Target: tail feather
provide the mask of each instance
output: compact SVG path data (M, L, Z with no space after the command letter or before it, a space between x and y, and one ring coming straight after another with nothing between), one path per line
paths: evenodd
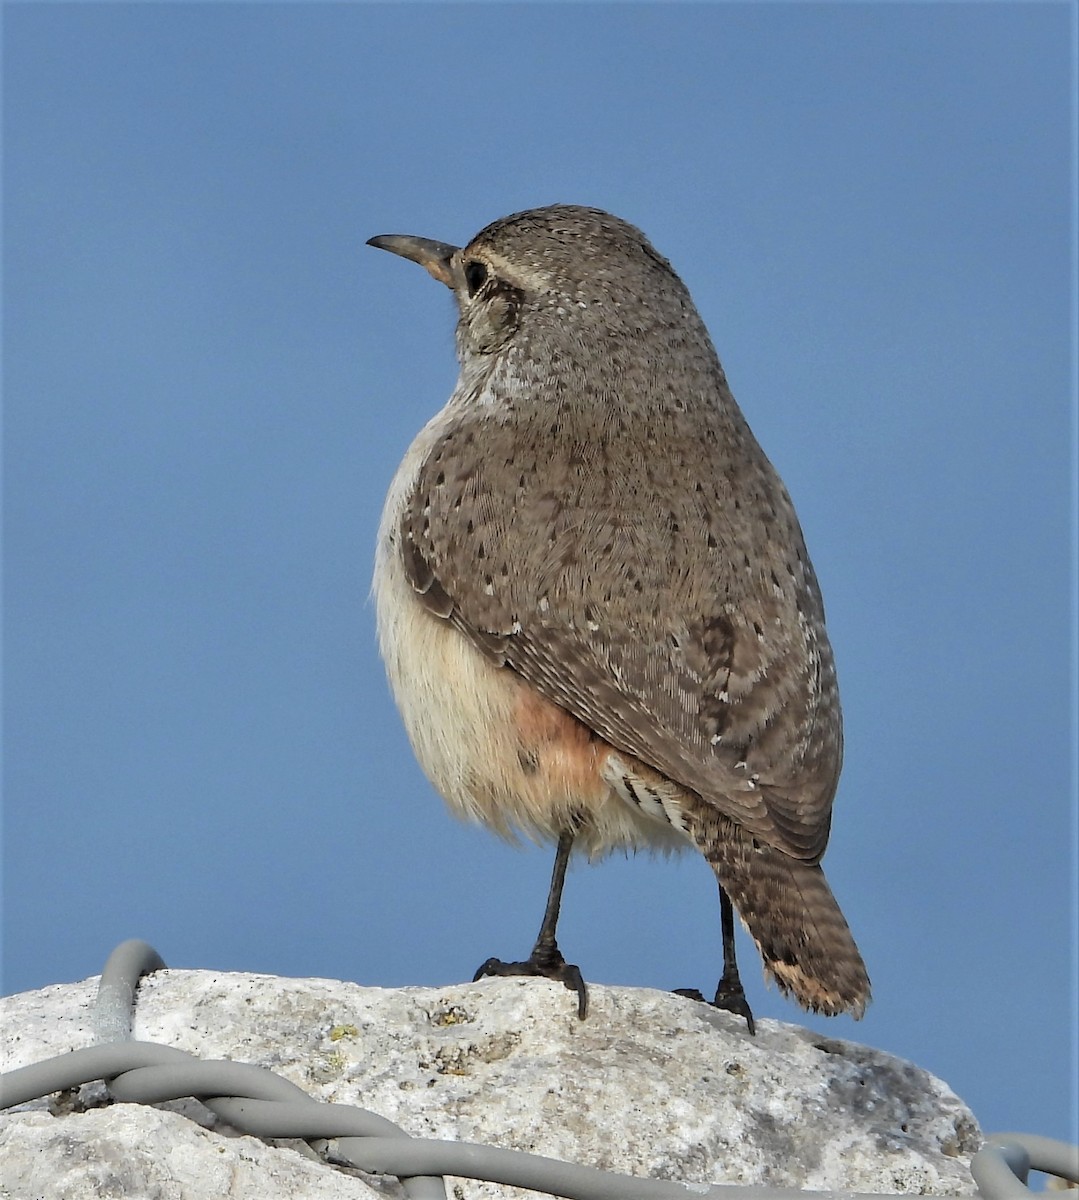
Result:
M692 822L692 834L760 951L765 969L784 993L792 995L806 1010L830 1015L846 1012L860 1019L871 997L870 981L857 946L820 866L799 861L749 835L737 825L713 809Z

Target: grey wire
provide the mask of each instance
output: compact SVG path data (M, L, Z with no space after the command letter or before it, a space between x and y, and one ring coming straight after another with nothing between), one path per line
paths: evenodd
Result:
M407 1140L362 1135L355 1108L339 1105L321 1105L319 1112L282 1103L234 1099L221 1102L220 1115L263 1137L336 1138L335 1156L351 1166L372 1174L399 1175L402 1170L418 1170L526 1188L547 1194L583 1200L686 1200L690 1197L718 1198L736 1196L741 1200L754 1196L754 1189L718 1185L692 1184L642 1178L581 1166L535 1154L501 1149L474 1143L415 1138ZM759 1200L805 1200L805 1193L794 1189L781 1190L759 1189Z
M210 1111L216 1111L215 1098L223 1096L247 1096L280 1103L289 1102L319 1111L323 1106L295 1085L267 1069L225 1061L200 1060L174 1048L130 1041L132 1015L139 981L145 975L167 967L157 950L142 940L130 939L116 947L105 964L95 1000L94 1025L98 1041L105 1044L59 1057L0 1077L0 1108L103 1077L112 1096L121 1101L150 1104L190 1096L202 1098ZM446 1200L445 1182L440 1175L431 1176L407 1170L398 1174L409 1200ZM410 1140L406 1132L385 1118L357 1109L363 1128L395 1139ZM41 1080L33 1074L35 1067L54 1067L64 1082L41 1091ZM120 1051L119 1060L101 1052ZM9 1088L12 1095L23 1095L24 1099L9 1099ZM32 1096L24 1096L27 1088L35 1089Z
M155 949L146 942L136 939L129 939L115 948L110 955L103 970L95 1000L94 1025L97 1043L107 1043L130 1039L132 1016L138 984L142 976L167 967Z
M880 1200L854 1192L808 1193L798 1189L696 1184L633 1177L532 1154L471 1143L412 1138L387 1118L355 1106L321 1103L269 1069L222 1060L202 1060L176 1048L130 1039L133 1006L140 977L166 966L155 950L145 942L130 940L115 949L106 963L96 996L94 1024L100 1044L65 1054L0 1075L0 1110L102 1078L117 1101L150 1104L195 1096L230 1126L261 1138L335 1139L334 1160L371 1174L398 1176L410 1200L446 1200L444 1175L478 1179L576 1200L682 1200L696 1196L723 1200L802 1200L812 1195L842 1200ZM1032 1134L995 1134L972 1159L971 1171L984 1200L1030 1200L1026 1179L1031 1168L1079 1182L1079 1147Z
M971 1171L981 1194L994 1200L1021 1200L1032 1195L1026 1181L1032 1168L1079 1184L1079 1146L1036 1135L1009 1132L991 1135L971 1161Z

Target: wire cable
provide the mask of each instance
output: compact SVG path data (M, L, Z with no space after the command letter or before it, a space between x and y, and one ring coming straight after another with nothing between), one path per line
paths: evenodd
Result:
M195 1096L221 1119L242 1132L265 1139L333 1140L332 1161L371 1174L397 1176L410 1200L446 1200L445 1175L482 1180L576 1200L798 1200L811 1196L847 1200L880 1200L873 1196L851 1192L811 1193L799 1189L688 1183L642 1178L578 1165L539 1155L470 1143L414 1138L385 1117L356 1106L319 1102L288 1080L265 1068L224 1060L203 1060L177 1048L131 1039L133 1010L140 978L166 966L156 951L145 942L130 940L115 948L104 967L95 1002L94 1025L97 1044L0 1075L0 1110L102 1079L115 1101L150 1105ZM1032 1168L1079 1183L1079 1147L1033 1135L1008 1133L990 1137L972 1160L971 1173L984 1200L1031 1200L1026 1178Z
M1079 1185L1079 1147L1038 1135L1018 1133L1002 1133L989 1136L971 1161L971 1171L981 1194L994 1200L1022 1200L1032 1195L1027 1183L1029 1171L1033 1169L1053 1175Z

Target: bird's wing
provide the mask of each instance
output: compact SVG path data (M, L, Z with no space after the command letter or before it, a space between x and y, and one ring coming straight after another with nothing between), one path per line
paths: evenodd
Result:
M717 464L699 438L664 447L664 477L658 479L647 455L613 455L608 444L583 439L553 458L527 449L530 437L501 436L464 422L446 432L429 453L403 514L399 536L407 574L422 601L485 652L608 741L701 795L754 835L800 860L816 861L824 851L841 757L841 723L834 669L817 586L787 494L762 453L745 455L757 465L739 477L725 453ZM671 469L682 476L671 492Z

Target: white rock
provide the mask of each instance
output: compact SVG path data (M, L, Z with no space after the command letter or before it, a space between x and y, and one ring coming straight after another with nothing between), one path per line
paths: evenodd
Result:
M740 1020L665 992L591 986L589 1019L577 1021L573 997L563 987L538 980L496 979L436 989L385 990L341 982L174 970L147 977L140 986L133 1035L209 1057L270 1067L319 1100L358 1105L390 1118L410 1134L525 1150L636 1175L691 1182L766 1184L820 1190L955 1195L974 1193L967 1164L982 1140L972 1114L945 1084L911 1064L855 1043L826 1039L797 1026L762 1019L752 1039ZM0 1195L88 1200L105 1195L201 1200L207 1197L365 1197L401 1194L396 1181L366 1180L317 1161L302 1142L271 1145L227 1131L194 1100L155 1108L107 1103L102 1085L87 1085L72 1105L43 1100L0 1116ZM94 980L26 993L0 1001L0 1071L93 1044ZM462 1200L535 1196L518 1189L453 1179L450 1193Z
M85 1200L114 1197L130 1200L209 1200L214 1197L254 1200L276 1197L301 1197L312 1200L365 1200L381 1194L361 1181L328 1168L287 1148L276 1148L250 1137L223 1138L175 1112L134 1105L118 1105L57 1118L41 1111L9 1116L0 1119L0 1195L26 1200Z

